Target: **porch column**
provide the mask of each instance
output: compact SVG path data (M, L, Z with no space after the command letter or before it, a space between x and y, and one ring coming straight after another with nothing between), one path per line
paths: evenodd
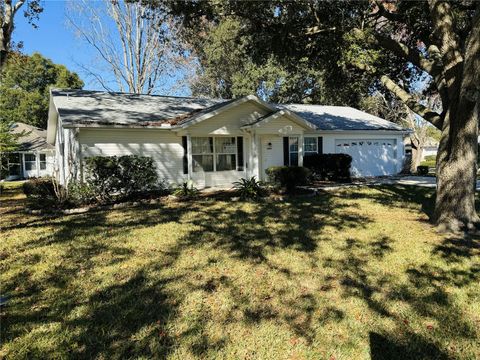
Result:
M24 153L21 153L20 156L21 166L22 172L21 176L24 178L26 177L25 160Z
M36 171L37 177L40 177L40 162L38 149L35 153L36 165Z
M188 133L187 135L187 163L188 169L187 176L187 180L191 180L192 176L193 169L192 156L192 150L191 137Z
M298 140L298 166L303 166L304 142L304 138L303 133L299 135Z
M251 172L251 176L255 176L259 181L261 179L259 165L259 160L260 162L259 155L259 137L254 130L253 132L252 130L251 137L251 143L250 160Z

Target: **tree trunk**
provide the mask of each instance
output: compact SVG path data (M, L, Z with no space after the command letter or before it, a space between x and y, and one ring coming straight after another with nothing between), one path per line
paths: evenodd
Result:
M478 109L476 105L472 111L462 111L454 121L462 124L454 129L447 129L451 124L444 127L444 131L449 133L442 137L437 157L437 190L434 217L435 224L443 231L451 231L474 230L480 221L475 209L475 194L477 166L477 144L478 122ZM450 123L446 117L445 122Z
M413 137L411 138L412 150L410 168L410 173L415 173L421 161L422 157L423 150L422 149L423 144L417 138Z

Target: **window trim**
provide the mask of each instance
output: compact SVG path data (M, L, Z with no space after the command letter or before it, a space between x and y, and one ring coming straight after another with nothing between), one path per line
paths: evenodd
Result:
M304 156L310 154L318 154L318 137L310 136L304 136L304 142L303 146L304 152ZM316 140L314 142L316 150L314 151L308 151L306 150L306 146L305 141L308 137L308 139L312 139Z
M42 171L47 169L47 155L44 153L39 153L38 156L39 166L39 170ZM42 156L46 157L44 158L46 159L42 161ZM44 164L44 168L42 168L42 163Z
M224 136L191 136L190 141L192 144L192 173L197 173L200 171L194 171L193 157L196 155L209 155L213 156L213 171L202 171L211 173L214 172L239 171L244 171L245 165L243 166L243 170L238 170L239 168L238 163L239 159L238 150L239 152L238 145L238 138L241 137L243 143L244 139L243 136L226 135ZM193 150L193 138L206 138L211 139L212 143L213 151L212 153L195 153ZM235 155L234 168L231 170L217 170L217 161L219 155ZM227 138L234 139L235 146L234 147L234 152L217 152L217 142L216 140L222 138ZM242 159L244 158L244 154L242 154Z
M300 137L298 136L289 136L288 139L288 148L289 162L289 166L299 166L299 149ZM291 148L292 143L291 142L292 139L296 139L297 150L296 151L292 151ZM296 154L297 164L292 164L292 154Z
M36 153L32 153L28 152L30 153L24 153L23 155L24 165L25 171L37 171L37 155ZM33 155L34 159L35 160L26 160L26 155ZM33 168L31 169L27 169L27 163L33 163Z

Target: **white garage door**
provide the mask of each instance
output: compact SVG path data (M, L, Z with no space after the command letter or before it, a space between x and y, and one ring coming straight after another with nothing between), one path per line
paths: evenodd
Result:
M351 170L352 176L357 177L392 175L397 173L396 158L396 139L336 139L335 142L336 153L345 153L352 156L352 165Z

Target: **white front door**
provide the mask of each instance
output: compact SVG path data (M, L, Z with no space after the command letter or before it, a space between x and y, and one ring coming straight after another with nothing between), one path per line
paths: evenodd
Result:
M262 145L262 150L261 154L262 158L262 167L260 176L262 180L266 180L267 178L265 170L272 166L280 166L284 165L283 146L283 138L279 136L263 136L261 141Z
M396 139L336 139L335 142L336 153L344 153L348 154L352 157L351 174L355 177L365 177L374 176L393 175L397 173L396 148Z

